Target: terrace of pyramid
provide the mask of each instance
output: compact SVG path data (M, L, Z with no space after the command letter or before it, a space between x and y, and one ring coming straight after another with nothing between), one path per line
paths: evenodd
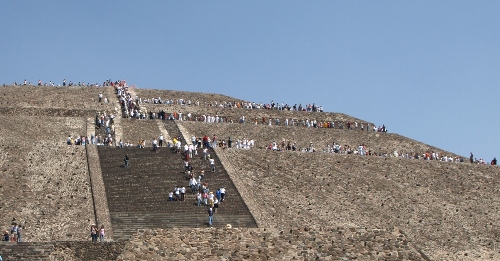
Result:
M134 88L128 89L134 98L173 100L173 104L137 103L148 117L144 119L124 117L115 87L52 87L3 85L0 89L0 202L2 231L9 230L13 221L22 225L23 242L0 242L0 255L6 260L255 260L500 260L499 240L500 170L497 166L407 158L401 155L433 152L457 158L462 156L397 134L346 128L348 122L374 126L371 122L340 113L257 109L221 106L225 102L242 103L246 100L216 94ZM164 146L154 152L151 141L161 135L165 135L165 144L180 136L183 144L193 137L216 136L219 141L233 140L231 148L214 147L208 151L215 160L216 173L212 171L200 148L190 161L196 174L205 171L205 181L213 192L223 185L227 190L227 197L215 214L213 226L208 226L207 207L196 205L196 197L189 188L184 201L169 202L168 195L177 185L189 187L184 168L184 155ZM114 145L67 145L66 137L106 135L104 128L96 128L96 114L114 114ZM334 143L351 147L354 152L363 143L372 155L359 155L355 153L327 153L327 146ZM105 242L92 243L90 239L91 224L106 226ZM295 142L297 150L274 151L269 149L270 143ZM334 128L304 127L305 120L334 123ZM236 148L237 140L254 140L253 148ZM167 119L149 119L149 112L165 112ZM199 119L216 115L221 122L206 122ZM116 146L119 139L134 145L123 149ZM124 168L123 155L130 156L131 168ZM285 126L285 119L294 119L296 126ZM146 140L146 148L136 148L139 140ZM179 103L179 99L192 101L190 105ZM170 120L170 115L180 115L182 119ZM108 100L99 102L99 92ZM313 145L316 152L303 151Z

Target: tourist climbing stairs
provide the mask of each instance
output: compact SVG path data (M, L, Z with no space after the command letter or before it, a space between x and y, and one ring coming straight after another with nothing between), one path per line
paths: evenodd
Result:
M165 128L169 134L170 135L170 139L173 140L175 138L181 137L182 139L182 135L174 120L165 120L164 123ZM185 141L181 139L182 145L186 144L185 143ZM188 138L187 136L186 138Z
M108 135L105 124L104 124L99 127L97 123L96 117L95 116L92 118L95 125L95 139L97 144L97 137L100 136L101 144L104 140ZM114 145L118 145L118 141L114 140L115 139L114 131L113 133L111 126L110 128L110 134L114 141L113 144Z

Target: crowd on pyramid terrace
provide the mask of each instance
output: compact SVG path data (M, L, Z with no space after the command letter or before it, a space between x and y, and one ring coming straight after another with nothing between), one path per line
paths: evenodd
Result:
M293 111L321 112L323 112L323 106L319 106L314 103L310 103L306 105L302 106L302 104L296 105L298 104L290 105L283 103L285 102L279 103L275 102L272 100L268 103L242 102L234 101L230 102L226 101L221 102L215 101L202 101L204 102L196 101L192 102L191 100L182 98L178 99L163 99L160 97L144 98L137 96L133 100L138 104L146 103L153 104L179 105L184 106L205 106L209 107L230 108L260 109L274 110Z
M200 106L200 102L191 103L191 101L182 99L171 100L162 100L161 97L148 99L143 99L138 96L132 97L126 86L114 85L121 106L123 115L128 118L143 119L177 120L184 121L198 121L210 123L234 123L235 121L231 117L215 115L196 115L189 112L185 113L175 111L169 114L163 110L153 111L148 111L143 108L141 110L140 105L144 103L163 104L175 104L186 105L186 111L189 105ZM387 132L387 128L383 125L377 127L369 123L359 123L356 121L340 122L330 121L318 121L315 119L276 118L269 117L255 118L249 121L242 115L237 122L241 123L264 124L271 126L298 126L318 128L332 128L367 131L383 132ZM303 107L300 105L289 106L283 103L279 104L272 101L270 104L258 104L250 102L216 102L204 102L203 106L215 106L227 108L239 108L258 109L304 111L320 112L324 111L321 106L317 106L313 103Z
M56 83L51 81L45 82L39 79L36 84L36 86L47 87L62 87L69 86L90 87L97 87L114 86L119 85L126 86L126 82L123 80L115 81L110 80L112 79L105 80L102 84L98 83L93 83L81 81L77 82L67 81L64 78L61 83ZM16 82L13 83L14 86L34 86L33 82L29 81L25 79L22 84L20 84Z
M134 99L127 90L127 86L115 86L116 91L120 100L125 116L140 119L147 119L200 121L210 123L232 123L233 119L217 115L194 115L190 113L184 114L180 112L175 112L168 114L162 110L157 112L141 110L138 106L142 103L167 104L192 105L191 101L182 99L170 100L162 100L161 97L148 99L143 99L136 96ZM315 128L333 128L353 130L380 132L386 132L388 131L385 125L377 126L369 123L347 122L321 121L302 119L287 118L283 119L275 118L265 118L259 119L255 118L249 122L253 124L265 124L271 126L299 126ZM456 156L446 155L441 155L437 152L426 152L421 154L413 152L403 153L399 153L395 151L391 153L377 153L369 149L363 144L353 148L348 145L343 146L335 143L325 145L320 151L327 153L352 154L366 156L396 157L410 159L437 160L448 162L465 162L464 158ZM294 107L290 108L283 103L283 106L274 104L267 106L253 103L225 102L220 103L216 102L210 103L204 102L204 106L210 106L246 108L250 109L257 108L284 110L294 110ZM316 152L316 149L311 143L309 147L297 148L296 144L292 142L277 144L274 140L264 147L271 150L280 151L289 150L307 152ZM231 146L232 141L230 137L226 140L209 143L224 148L250 148L255 146L254 141L244 138L236 141L236 146ZM489 162L474 158L471 163L496 165L496 158ZM247 123L245 116L241 116L238 123ZM193 104L200 107L199 100Z
M319 106L314 103L310 103L304 106L296 104L292 106L284 103L277 103L272 100L268 103L242 102L235 101L231 102L223 101L224 102L212 101L202 101L204 102L197 101L193 102L182 98L178 99L162 99L161 97L155 98L143 98L138 96L132 97L128 91L128 87L124 86L114 85L121 103L123 99L122 107L127 110L123 113L128 117L144 119L147 115L147 112L141 112L140 107L139 109L140 104L159 104L189 106L205 106L210 107L231 108L259 109L296 111L315 112L323 112L323 107ZM159 117L159 111L156 115ZM162 119L166 119L164 115Z
M117 92L122 108L124 116L132 118L141 119L179 120L182 121L195 121L211 123L234 123L234 121L231 117L215 115L196 115L189 112L187 113L177 112L167 113L163 110L156 111L147 111L140 108L140 104L144 102L140 97L132 98L129 92L126 91L126 88L117 87ZM383 125L377 127L369 123L359 123L356 121L341 122L329 121L318 121L315 119L303 119L287 118L281 119L276 117L272 118L263 117L259 119L255 118L249 121L247 120L245 116L241 116L237 122L241 123L262 124L273 126L300 126L310 128L333 128L355 130L381 132L387 132L387 128ZM315 112L315 106L311 105L311 110ZM161 101L160 97L153 102ZM276 109L280 110L283 108L279 107ZM176 101L182 101L182 98Z
M378 127L369 123L359 123L355 121L340 122L323 120L322 122L315 119L279 118L277 117L273 118L271 117L253 118L252 120L248 121L245 116L241 116L237 122L243 124L247 123L257 125L261 124L271 126L275 126L317 128L331 128L366 131L381 132L388 132L387 128L383 125ZM160 111L157 113L150 111L148 116L145 112L139 116L139 119L161 119L185 121L194 121L210 123L234 123L233 119L230 117L215 115L195 115L188 113L184 115L180 112L174 112L167 115L164 111Z
M98 134L94 135L94 133L92 133L90 138L84 135L72 135L70 133L66 139L66 145L106 145L111 146L115 145L114 135L115 133L115 129L114 118L116 117L114 114L104 111L102 112L96 112L95 123L96 129L104 129L104 135Z
M184 115L180 112L175 112L168 115L163 110L157 113L150 111L148 112L140 110L138 105L142 102L149 102L158 103L162 102L166 104L173 103L172 100L164 102L161 98L144 100L137 97L132 99L125 80L117 81L106 80L102 86L114 86L125 116L140 119L183 120L190 120L201 121L209 123L214 123L233 122L226 117L206 115L195 116L190 113ZM377 153L369 149L363 144L353 148L348 145L343 146L334 142L326 145L318 151L312 143L307 147L301 148L297 148L296 143L283 140L280 144L273 141L268 143L264 148L275 151L284 151L288 150L306 152L314 152L321 151L325 153L329 153L350 154L366 156L374 156L395 157L411 159L438 160L448 162L464 162L465 160L461 157L445 155L440 155L436 152L414 153L399 153L395 151L391 153ZM118 144L113 140L114 126L113 118L117 116L112 114L106 115L106 112L96 113L96 127L105 129L106 134L104 136L92 134L90 138L83 136L68 136L66 143L69 145L84 145L89 144L104 145L122 147L135 145L130 142L124 142L120 140ZM329 122L325 121L318 122L315 120L304 119L300 120L286 118L282 122L279 118L272 119L261 118L250 121L255 124L262 124L284 126L301 126L315 128L336 128L336 123L333 121ZM255 140L244 138L233 141L229 136L228 140L216 140L215 134L212 139L208 138L210 147L235 148L243 148L247 149L255 147ZM377 127L368 123L347 122L345 128L355 130L379 132L387 132L385 125ZM490 163L482 159L476 159L471 156L469 163L497 165L495 157ZM140 140L136 147L142 148L146 146L146 140ZM190 100L186 102L182 99L174 101L180 104L187 105L191 104ZM234 106L230 103L220 103L214 102L215 106ZM247 123L244 115L237 121L240 123ZM341 122L337 124L337 129L343 129L345 125ZM178 144L166 144L181 151L181 147L177 148ZM153 146L159 140L153 139L152 142ZM202 138L196 138L197 143L201 142ZM99 101L102 101L102 92L99 96ZM242 103L246 106L254 106L247 104ZM282 106L276 108L282 110ZM206 106L213 106L210 103ZM274 109L275 105L269 108ZM25 81L25 84L30 84Z
M266 150L277 151L289 151L312 152L318 152L338 154L348 154L364 156L374 156L387 157L422 160L433 160L445 162L470 162L472 164L482 164L497 165L497 161L495 157L491 162L486 162L483 158L478 159L473 156L472 151L468 161L462 157L458 156L446 155L446 154L433 151L427 151L423 154L412 152L400 153L397 151L390 153L378 153L368 148L364 143L356 147L352 147L348 145L342 145L334 142L318 149L314 146L313 142L310 142L309 146L301 148L297 148L296 143L289 140L283 140L280 142L273 141L268 143L265 148Z

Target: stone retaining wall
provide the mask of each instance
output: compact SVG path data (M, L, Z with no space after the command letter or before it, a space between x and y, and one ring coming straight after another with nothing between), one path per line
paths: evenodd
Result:
M94 207L96 218L96 223L99 228L104 224L106 232L106 236L110 241L112 238L113 230L109 211L105 188L100 165L99 157L96 145L86 145L87 153L87 157L92 188Z
M123 254L119 256L117 260L261 260L428 260L425 256L418 252L407 238L399 230L388 231L380 229L333 228L321 230L305 227L281 230L273 228L247 229L178 229L146 231L133 239L127 245Z

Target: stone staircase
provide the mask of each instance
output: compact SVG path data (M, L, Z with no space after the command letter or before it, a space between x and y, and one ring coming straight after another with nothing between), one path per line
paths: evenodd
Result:
M183 137L182 135L182 134L174 120L165 120L164 122L164 126L166 130L167 130L169 134L171 139L179 137ZM182 144L183 145L187 142L183 139L181 140ZM191 137L184 137L189 139ZM188 142L190 142L189 140Z
M98 135L103 139L107 136L106 131L106 127L104 126L100 126L102 127L98 128L96 123L95 121L95 117L92 119L95 127L95 134L96 140L97 142L97 137Z
M4 261L11 260L26 260L30 261L47 260L116 260L118 255L122 253L125 245L125 242L113 242L95 243L87 241L57 241L53 242L0 242L0 254Z
M196 205L196 194L191 194L188 177L183 171L183 155L176 153L170 148L159 148L155 153L150 146L140 150L134 147L118 148L99 146L99 155L113 229L114 240L129 239L134 233L145 229L160 228L189 227L203 227L208 226L208 216L206 207ZM191 160L195 173L199 174L201 170L205 170L205 181L212 192L223 186L226 188L226 200L220 206L214 217L214 227L223 227L230 223L233 227L257 227L256 222L215 153L211 150L210 154L214 156L217 172L215 173L210 172L209 162L201 158L201 154ZM186 186L185 201L168 202L168 194L177 186ZM165 126L171 137L180 136L180 131L174 122L166 121ZM131 167L125 169L123 159L125 154L129 155Z
M1 242L0 247L0 254L4 260L47 260L49 256L53 249L53 243L34 242Z

